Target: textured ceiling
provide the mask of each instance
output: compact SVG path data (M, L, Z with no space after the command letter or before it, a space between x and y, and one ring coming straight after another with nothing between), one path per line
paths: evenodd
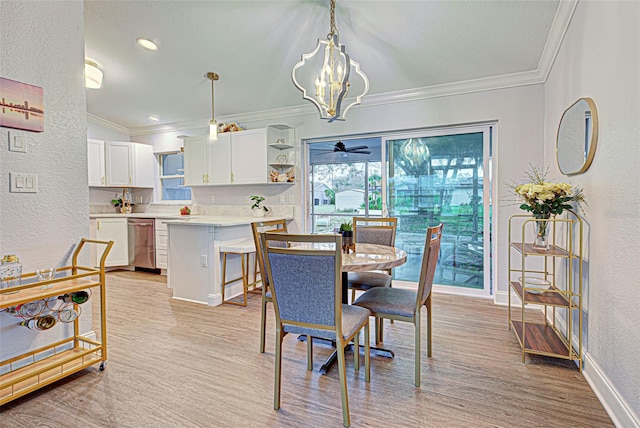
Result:
M318 38L325 38L329 30L329 1L248 1L93 1L85 0L85 54L100 63L104 71L103 87L99 90L87 90L87 113L129 129L202 120L204 127L211 113L211 83L203 75L209 71L217 72L221 79L215 83L215 117L310 105L291 82L291 70L302 54L314 50ZM359 62L370 80L370 96L461 82L538 71L560 1L418 1L337 0L336 18L340 39L353 59ZM137 37L150 38L160 46L158 51L146 51L135 43ZM158 124L147 119L152 114L161 118Z

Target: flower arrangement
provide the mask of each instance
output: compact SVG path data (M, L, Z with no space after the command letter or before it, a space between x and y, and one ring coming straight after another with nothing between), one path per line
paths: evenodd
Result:
M547 180L548 168L544 170L537 166L531 164L531 170L525 173L530 182L524 184L512 183L511 186L516 196L521 203L520 208L526 211L531 212L536 220L534 223L536 236L532 248L539 250L547 250L549 245L547 229L551 216L559 215L565 210L572 210L573 206L569 203L574 201L579 209L581 204L586 202L581 188L572 186L567 183L555 183Z
M537 166L531 164L531 170L525 173L530 182L523 184L512 183L512 187L515 194L522 203L519 207L524 210L532 213L535 218L549 218L553 215L559 215L565 210L570 210L574 207L569 203L574 201L580 209L582 203L586 203L583 194L582 189L578 187L574 187L567 183L555 183L547 180L548 168L544 170Z

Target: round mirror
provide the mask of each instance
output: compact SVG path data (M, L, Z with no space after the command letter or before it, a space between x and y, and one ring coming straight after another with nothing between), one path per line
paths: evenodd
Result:
M572 175L585 172L589 167L593 159L596 148L598 133L598 119L597 110L595 104L591 98L581 98L568 108L564 113L560 121L557 136L557 158L558 166L561 172L566 175Z

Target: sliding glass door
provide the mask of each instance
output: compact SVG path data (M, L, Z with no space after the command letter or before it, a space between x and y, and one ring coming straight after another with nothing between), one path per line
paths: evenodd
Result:
M308 198L309 228L310 233L328 233L336 231L341 222L350 220L354 216L390 216L398 218L396 245L409 253L407 263L394 269L394 279L414 284L418 281L425 240L425 228L444 222L443 238L438 266L435 279L436 287L463 294L491 295L490 224L491 213L490 182L490 155L492 126L486 125L383 135L377 137L307 143Z
M488 166L491 131L488 127L460 128L392 136L382 139L385 148L386 182L385 193L389 215L399 218L396 245L409 253L407 263L395 269L395 279L414 282L418 280L425 239L424 231L428 227L442 222L444 226L442 243L435 283L451 289L462 288L465 294L490 294L490 258L489 243L490 207Z

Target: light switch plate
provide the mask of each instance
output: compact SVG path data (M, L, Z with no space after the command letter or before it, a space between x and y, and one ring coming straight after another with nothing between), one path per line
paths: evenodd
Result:
M289 204L291 204L291 205L295 204L295 195L289 195Z
M15 193L38 193L38 187L37 174L17 173L10 173L10 192Z
M24 133L16 132L9 132L9 150L15 152L20 152L27 153L26 142L26 137Z

